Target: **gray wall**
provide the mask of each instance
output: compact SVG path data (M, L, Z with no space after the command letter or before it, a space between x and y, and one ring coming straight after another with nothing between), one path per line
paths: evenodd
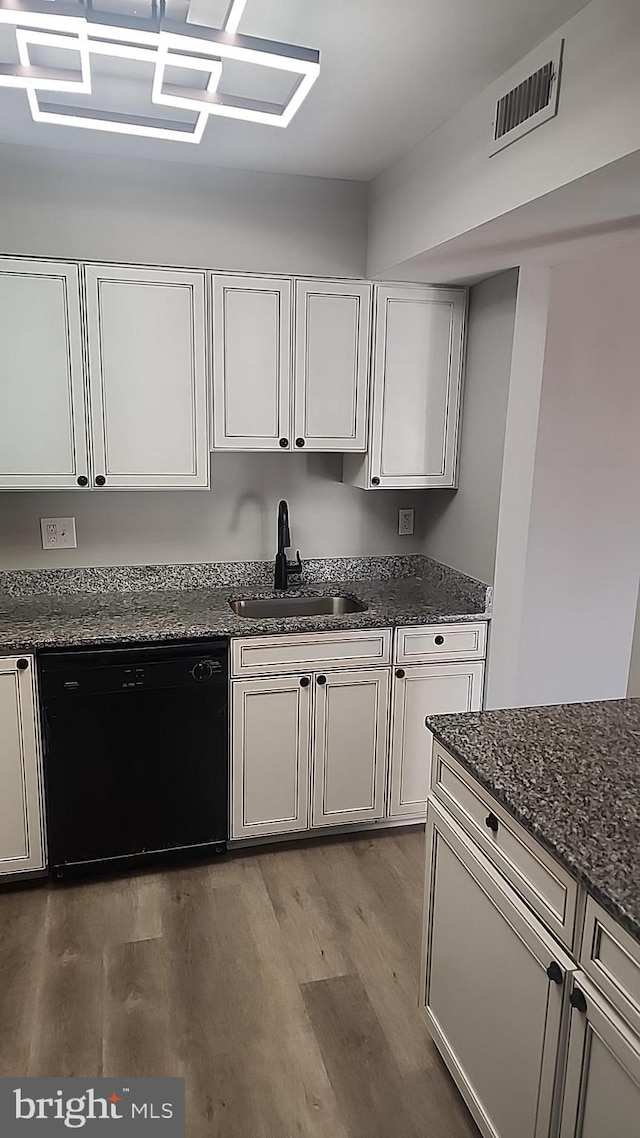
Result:
M551 274L551 288L530 517L515 703L524 705L623 697L627 691L640 573L640 381L640 326L636 302L640 292L640 240L636 237L598 257L556 267Z
M365 272L367 187L361 183L295 176L256 173L145 161L130 161L5 145L0 148L0 253L304 274L359 276Z
M425 507L425 553L487 583L493 583L494 575L505 432L518 282L517 269L482 281L471 289L460 458L460 483L457 493L439 492L428 495Z
M173 563L272 558L275 554L277 502L281 496L289 499L293 542L303 557L360 555L422 552L420 518L414 537L397 536L398 507L417 505L415 493L370 493L340 483L341 457L336 455L261 454L215 454L212 460L212 487L210 491L79 493L0 493L0 568ZM78 549L43 552L40 546L39 517L76 517Z
M633 645L627 693L628 697L640 698L640 589L639 591Z

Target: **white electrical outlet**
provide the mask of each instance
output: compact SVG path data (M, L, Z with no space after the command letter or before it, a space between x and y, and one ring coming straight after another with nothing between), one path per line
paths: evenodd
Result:
M415 511L412 509L400 509L398 515L398 531L399 535L412 535L414 532L414 519Z
M43 549L73 548L77 547L75 520L74 516L69 518L40 518L42 545Z

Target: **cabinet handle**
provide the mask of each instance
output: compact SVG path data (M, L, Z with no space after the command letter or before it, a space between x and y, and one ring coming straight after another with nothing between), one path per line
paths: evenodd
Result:
M288 439L283 437L284 438L280 438L279 442L279 446L282 448L287 448L289 445L289 441Z
M441 635L436 635L434 639L435 644L439 646L443 645L445 642L445 637Z
M23 671L29 668L29 661L24 658L20 658L17 662L17 668L22 671Z
M317 683L322 686L326 684L326 676L320 674L317 678Z
M82 475L77 478L77 482L78 486L82 487L86 487L88 484L88 478Z
M95 482L96 486L101 487L106 484L106 477L102 475L96 475Z
M581 1013L586 1013L587 1009L587 1004L586 999L582 991L575 986L570 996L570 1005Z
M305 446L305 439L301 437L299 437L295 439L296 447L301 448Z
M404 669L400 668L398 669L397 669L395 674L397 679L402 679L405 677L405 673Z
M550 980L555 983L561 985L564 979L564 975L562 969L556 961L552 961L546 971Z
M304 688L308 687L310 683L310 679L307 677L302 677L300 680L300 686Z
M499 821L494 813L490 812L486 818L485 822L487 826L492 832L497 833L499 826Z
M380 484L380 478L376 476L375 476L371 478L371 481L372 485L377 486Z

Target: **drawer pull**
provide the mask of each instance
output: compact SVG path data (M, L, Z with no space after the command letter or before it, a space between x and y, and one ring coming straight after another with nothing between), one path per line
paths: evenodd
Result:
M499 821L494 813L490 812L486 818L485 822L487 826L493 833L497 833L499 826Z
M561 985L563 982L564 976L561 968L556 961L552 961L546 971L550 980L555 983Z
M441 635L436 635L434 639L434 643L439 646L443 645L445 642L445 637Z
M580 1012L584 1014L587 1010L587 1004L586 999L582 991L575 986L570 996L570 1002L571 1006Z

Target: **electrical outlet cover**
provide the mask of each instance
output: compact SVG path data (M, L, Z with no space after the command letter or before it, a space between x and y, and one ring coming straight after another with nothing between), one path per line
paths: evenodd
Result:
M40 518L42 545L43 549L73 548L77 547L75 523L75 517L68 518Z
M408 509L400 509L398 515L398 531L399 535L412 535L414 532L414 522L415 512L413 508Z

